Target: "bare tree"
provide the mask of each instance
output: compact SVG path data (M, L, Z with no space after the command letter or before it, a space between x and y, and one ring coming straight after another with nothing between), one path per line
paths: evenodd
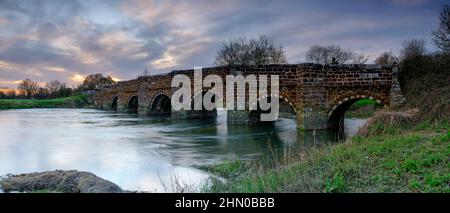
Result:
M383 65L387 65L395 63L393 62L398 62L398 57L397 57L392 53L394 52L383 52L375 61L376 64Z
M355 64L366 64L369 58L369 55L359 54L355 54L355 55L352 60L352 63Z
M146 77L151 75L151 74L148 69L147 67L143 69L145 70L143 72L139 77Z
M6 92L2 90L0 90L0 99L3 99L7 97Z
M48 93L52 96L56 95L57 92L61 89L62 85L62 83L60 81L56 80L55 81L47 82L45 87L48 89Z
M401 56L402 60L408 58L418 56L422 56L425 54L426 50L425 45L425 41L422 39L411 39L413 40L408 40L403 43L403 48L401 51Z
M109 85L117 83L109 76L105 77L101 74L92 74L88 76L87 76L84 81L82 85L80 85L80 89L83 90L92 90L96 89L101 88L106 85Z
M449 5L445 5L442 9L440 13L440 23L439 28L435 31L433 31L433 36L434 36L433 40L435 44L436 44L438 48L447 53L449 53L450 51L450 7Z
M17 97L17 92L14 90L9 90L5 92L5 93L7 97L7 98L14 99Z
M32 97L32 95L36 94L39 88L39 84L38 83L33 81L29 79L26 79L19 83L18 88L23 94L25 94L28 99Z
M35 95L34 94L34 98L39 99L45 99L49 97L50 95L49 90L50 89L46 88L39 87Z
M215 64L220 66L233 65L244 65L267 64L275 64L286 63L286 58L282 46L276 46L273 40L268 38L265 36L261 36L257 39L253 38L249 39L245 37L236 38L224 42L221 48L218 52L216 58Z
M344 64L351 60L355 58L355 53L348 49L343 49L338 45L330 45L326 46L316 45L312 45L306 54L306 59L307 61L319 64L329 64L333 63Z

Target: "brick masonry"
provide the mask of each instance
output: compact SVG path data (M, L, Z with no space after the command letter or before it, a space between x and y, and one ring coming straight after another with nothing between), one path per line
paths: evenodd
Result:
M398 81L398 66L364 65L328 65L324 66L315 64L285 64L283 65L261 65L226 67L219 67L203 68L203 78L210 74L215 74L222 78L224 83L223 90L223 100L226 100L226 75L241 75L246 76L252 74L257 75L279 75L279 87L280 91L279 98L281 105L282 115L288 114L282 112L291 112L297 119L298 127L306 130L336 128L342 119L345 112L351 104L360 99L367 98L372 99L386 106L398 106L404 102ZM115 84L97 91L94 96L95 104L100 109L110 110L113 105L113 101L116 97L118 111L128 111L132 97L137 95L138 101L138 115L155 115L161 112L169 110L173 118L194 118L214 116L216 112L196 111L172 111L166 102L178 88L171 88L171 82L174 75L179 74L187 75L191 80L192 92L194 85L194 69L189 70L176 70L169 73L144 77ZM250 114L247 103L247 109L242 111L228 111L228 124L248 124L250 120ZM166 99L165 104L160 100ZM202 90L207 91L209 87Z

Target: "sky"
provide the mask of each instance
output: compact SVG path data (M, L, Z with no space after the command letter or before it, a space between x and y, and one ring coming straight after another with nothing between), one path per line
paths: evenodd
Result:
M384 51L392 51L399 55L403 41L410 39L425 39L428 49L433 50L431 31L438 27L438 14L443 5L448 4L447 0L279 0L190 0L181 1L161 0L29 0L0 0L0 87L8 87L15 88L22 79L29 78L43 85L50 80L60 80L71 86L80 85L86 75L97 73L111 76L117 80L129 80L137 77L147 68L150 74L164 73L176 69L190 69L196 66L208 67L213 66L216 55L223 41L241 36L254 37L266 35L283 47L289 63L305 63L305 53L311 45L318 44L326 45L335 44L369 56L371 62Z

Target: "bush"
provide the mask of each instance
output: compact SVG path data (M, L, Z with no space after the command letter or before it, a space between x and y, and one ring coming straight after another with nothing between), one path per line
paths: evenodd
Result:
M450 115L450 55L442 54L429 54L431 55L415 56L406 58L400 63L401 70L399 78L402 89L403 92L407 101L405 108L414 108L416 107L420 109L420 120L441 121L449 121Z

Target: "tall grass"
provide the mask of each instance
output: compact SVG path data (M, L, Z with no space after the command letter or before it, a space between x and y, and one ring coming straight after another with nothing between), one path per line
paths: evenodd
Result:
M209 187L202 189L207 192L450 192L450 158L450 132L447 124L434 124L422 130L418 128L406 131L400 134L387 132L383 135L367 137L357 136L344 143L332 146L314 148L306 152L292 154L287 156L288 160L280 161L270 166L263 160L257 160L252 162L232 161L219 165L210 171L214 173L218 167L220 172L216 174L227 178L227 182L212 178Z

